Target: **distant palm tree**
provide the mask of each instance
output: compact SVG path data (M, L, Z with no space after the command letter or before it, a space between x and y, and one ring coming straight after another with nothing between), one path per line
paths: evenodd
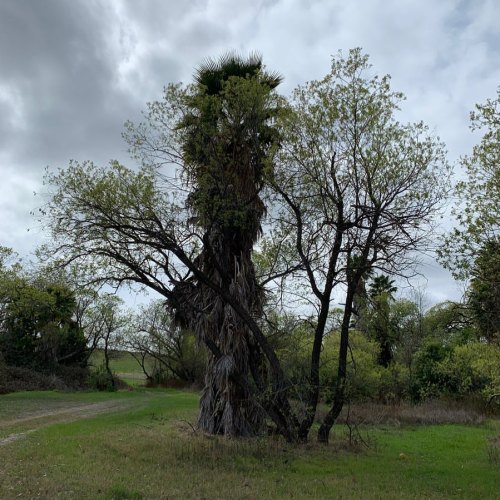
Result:
M393 281L387 275L380 275L373 278L369 288L369 294L373 309L373 314L371 324L374 336L380 346L378 361L380 365L387 367L392 362L393 356L393 346L394 340L391 335L390 316L390 303L394 298L394 293L398 290Z
M276 133L270 122L274 112L271 102L272 90L282 81L278 75L265 72L260 57L254 54L247 59L231 53L218 60L207 60L195 73L196 90L188 104L189 113L178 126L184 137L183 147L186 170L194 188L188 199L193 215L193 219L204 232L204 246L198 258L198 265L213 282L231 293L246 310L256 317L261 316L264 298L262 289L258 286L251 257L253 247L260 233L265 207L259 195L263 185L263 173L268 161L269 151L276 139ZM193 329L200 340L213 349L208 358L204 390L200 405L199 427L206 432L237 436L255 435L263 428L263 411L248 392L250 374L261 370L261 352L250 331L231 307L223 302L217 294L193 278L177 287L176 320L180 323ZM248 383L244 384L236 382L239 377Z
M369 286L369 293L372 298L384 294L391 300L394 298L393 294L397 292L397 288L394 284L394 280L392 280L386 275L380 275L373 278Z

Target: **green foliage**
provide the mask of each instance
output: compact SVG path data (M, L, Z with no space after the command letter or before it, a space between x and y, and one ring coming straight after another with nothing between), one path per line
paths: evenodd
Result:
M440 369L440 363L447 359L450 355L452 351L451 347L443 345L436 341L429 341L419 350L415 356L414 365L414 375L412 389L413 396L417 399L422 399L438 397L447 387L447 378Z
M369 294L371 310L370 319L368 325L369 334L377 341L380 347L379 351L378 360L379 364L385 367L389 366L393 358L396 331L392 326L390 320L390 306L394 299L393 295L398 289L392 284L395 282L385 275L380 275L373 278L369 287Z
M109 371L104 362L91 370L89 375L88 384L90 388L95 390L112 392L117 390L116 385L113 379L113 375Z
M179 356L173 362L173 373L185 382L197 384L201 386L204 378L206 362L206 351L201 347L194 334L190 331L182 330L179 346Z
M310 353L312 348L314 328L314 324L309 319L301 320L291 315L286 315L280 316L276 315L273 319L273 326L270 338L270 341L276 351L286 378L291 387L291 393L293 397L299 400L303 400L309 390L310 360Z
M276 73L263 73L262 57L256 53L250 54L247 60L235 53L229 52L217 60L211 59L207 59L197 70L195 74L195 80L197 84L205 88L208 95L217 95L222 91L223 85L230 77L236 77L246 79L260 75L264 77L263 82L271 88L275 88L281 81L281 77Z
M490 345L483 342L471 342L463 345L445 346L434 341L426 344L416 355L412 390L413 396L418 399L433 398L445 395L460 397L475 395L481 396L486 401L492 394L500 392L500 348L494 345Z
M484 104L476 105L476 110L471 113L471 129L485 132L479 144L474 147L471 155L464 157L461 161L462 166L465 170L467 178L457 183L455 193L459 201L454 210L458 225L445 239L439 253L442 262L447 267L459 278L466 278L470 276L471 269L480 249L488 242L494 242L498 249L498 233L500 225L500 170L498 166L500 162L500 86L496 98L487 100Z
M485 241L484 245L479 252L472 269L472 277L468 293L468 305L471 309L472 315L479 331L479 336L490 342L495 342L500 345L500 240L496 239Z
M148 377L148 386L159 387L166 387L171 381L173 375L171 371L167 369L163 364L155 363Z
M429 338L441 343L448 345L456 345L471 341L477 338L477 332L473 325L469 309L462 304L449 301L437 304L429 309L425 314L423 318L423 328L425 335Z
M390 402L400 401L408 395L408 385L409 373L407 368L400 363L394 362L389 366L385 367L379 364L379 345L377 341L369 339L358 331L352 331L350 337L350 352L348 360L347 381L347 396L349 400L354 401L371 400L375 401ZM336 368L338 361L338 338L336 334L330 334L324 341L323 361L321 369L321 383L323 399L329 403L332 399L337 375Z
M347 397L352 401L371 400L389 402L399 401L407 397L409 390L409 369L402 364L394 361L388 368L382 366L378 363L379 345L377 341L369 339L358 331L352 331L350 337L350 350L347 373ZM282 366L286 376L293 389L293 397L300 401L304 399L309 387L310 355L313 339L314 325L309 321L298 322L291 317L281 319L279 328L283 329L288 326L289 331L280 335L279 340L273 339ZM331 403L333 396L336 382L339 351L339 337L337 331L333 331L324 338L322 349L320 371L320 398L327 403Z
M423 319L423 314L416 303L407 299L400 299L395 301L391 304L390 311L390 322L394 339L396 339L394 359L409 369L412 365L414 356L424 340Z
M1 272L0 281L1 322L0 327L0 350L7 364L54 372L58 365L71 365L84 366L86 359L86 341L82 330L73 319L76 304L75 295L65 284L47 282L39 277L31 278L22 274L20 269Z
M265 74L259 72L252 77L228 76L220 81L220 89L214 94L203 86L186 100L187 113L177 127L183 134L183 165L185 172L195 183L196 189L190 193L188 201L202 227L207 228L214 224L236 234L235 238L245 240L248 234L254 234L259 231L259 222L264 210L262 203L256 195L261 188L264 170L269 164L270 154L277 139L276 130L270 124L270 118L276 114L277 98L270 91ZM200 69L200 75L218 79L220 75L217 70L214 75Z
M457 397L475 394L481 395L486 400L492 395L500 392L500 347L480 342L473 342L468 344L456 346L447 358L438 365L438 369L441 373L444 380L446 380L446 390Z

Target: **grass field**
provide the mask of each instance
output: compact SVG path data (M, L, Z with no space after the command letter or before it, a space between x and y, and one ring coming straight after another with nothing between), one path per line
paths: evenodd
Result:
M134 387L140 386L144 384L146 379L144 374L139 364L132 354L126 351L112 351L111 355L110 364L111 369L117 376L128 384ZM101 350L97 350L92 353L90 360L90 364L93 366L98 366L104 362L104 355Z
M57 393L53 392L19 393L0 396L0 498L106 498L110 499L169 498L385 498L498 498L500 479L500 462L489 438L500 433L500 421L491 420L479 426L456 425L402 426L366 426L361 433L371 446L349 448L342 425L335 429L335 441L327 447L317 445L291 446L278 439L271 438L243 441L209 437L193 431L191 424L195 422L198 394L169 390L136 390L113 393Z

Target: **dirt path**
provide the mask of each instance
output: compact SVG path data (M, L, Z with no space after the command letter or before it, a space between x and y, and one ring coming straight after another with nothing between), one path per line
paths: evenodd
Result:
M131 401L106 401L97 403L75 405L74 403L62 408L42 410L19 415L18 417L7 420L0 421L0 429L3 429L16 426L21 426L27 429L17 433L14 433L0 439L0 446L8 444L22 438L31 433L43 427L57 423L62 423L74 421L92 417L104 413L109 413L121 410L131 406Z
M10 434L9 436L0 439L0 446L2 446L18 440L21 439L31 432L34 432L34 430L30 430L30 431L20 433Z

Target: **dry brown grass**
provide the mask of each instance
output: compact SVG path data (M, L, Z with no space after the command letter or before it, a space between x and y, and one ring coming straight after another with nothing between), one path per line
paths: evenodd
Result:
M364 403L356 403L345 405L337 423L349 423L357 425L368 424L398 426L402 425L431 424L456 424L475 425L483 423L488 417L486 411L473 402L468 402L448 400L435 400L418 404L404 403L389 405L368 402ZM317 420L321 422L328 409L325 405L318 408Z

